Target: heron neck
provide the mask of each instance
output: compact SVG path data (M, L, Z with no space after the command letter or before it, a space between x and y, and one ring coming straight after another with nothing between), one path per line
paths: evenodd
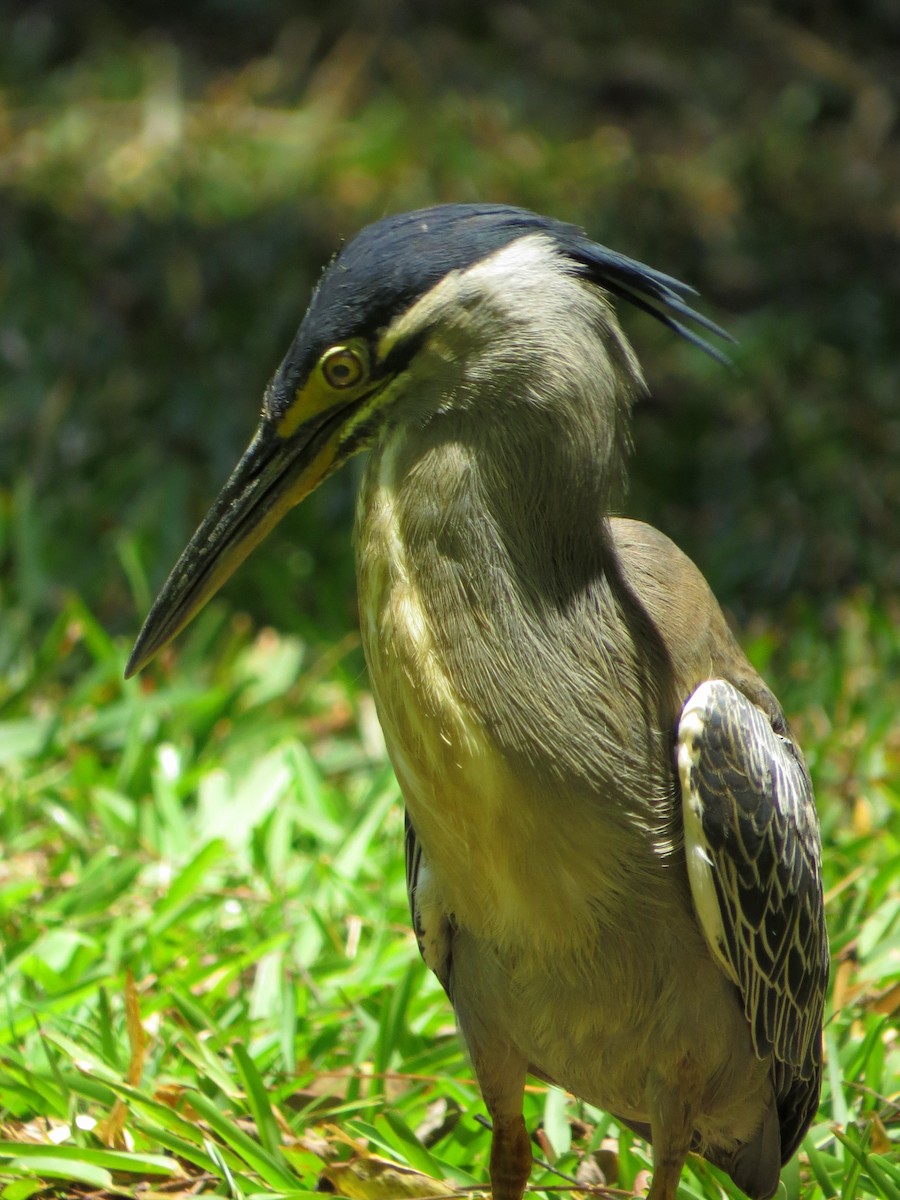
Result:
M513 596L530 605L561 604L568 594L583 587L601 570L608 541L606 518L618 480L613 471L598 467L584 447L572 440L561 446L558 432L532 438L517 431L482 430L472 442L451 427L443 431L433 426L417 464L398 493L401 511L407 514L412 550L426 578L441 555L448 555L466 572L487 607L511 605ZM429 531L429 516L438 519ZM434 508L424 503L427 492Z
M391 669L390 657L402 658L401 672L438 671L508 757L553 769L592 788L618 789L626 778L647 779L647 763L626 763L632 722L657 725L654 673L633 633L632 602L622 587L608 520L611 504L621 491L631 401L642 385L640 371L606 301L569 279L557 299L568 306L569 321L527 319L516 334L508 313L496 336L475 347L439 342L425 345L395 413L396 425L385 430L369 461L357 518L357 556L363 639L374 675ZM534 745L555 746L544 758L533 754ZM567 330L562 347L547 331Z
M400 532L423 585L438 587L448 561L462 571L488 610L509 608L513 596L533 605L560 604L601 572L609 547L607 515L623 496L630 402L637 381L612 378L598 388L597 379L573 378L573 367L553 361L540 370L542 396L511 399L508 387L495 384L503 375L489 360L460 382L453 407L435 410L424 420L403 419L374 452L367 479L395 504Z
M464 415L448 416L413 430L407 425L372 454L358 508L357 547L361 611L378 623L380 610L400 593L412 595L446 669L480 709L500 712L511 696L501 677L508 673L527 698L529 689L570 687L578 692L564 702L578 708L598 706L597 681L588 670L565 679L559 670L579 655L598 661L608 654L605 645L578 645L587 630L596 631L626 659L632 652L627 630L615 637L621 614L609 572L616 564L606 515L610 486L590 447L556 433L531 439L524 430L470 432ZM610 710L629 715L611 703Z
M398 382L386 430L374 455L370 477L381 477L400 502L414 540L428 540L425 527L435 504L443 540L449 535L474 571L505 555L503 570L527 587L574 575L575 583L605 545L605 518L624 493L625 463L630 444L630 408L644 386L640 368L604 293L564 270L550 269L539 255L541 270L520 270L514 288L491 272L473 298L462 294L444 300L440 320L426 335L410 367ZM490 527L497 546L486 545L480 533Z

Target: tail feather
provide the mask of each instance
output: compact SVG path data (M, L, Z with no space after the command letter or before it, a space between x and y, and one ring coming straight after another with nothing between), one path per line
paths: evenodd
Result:
M730 1151L726 1151L709 1146L701 1147L700 1138L695 1134L692 1150L726 1172L734 1182L752 1200L770 1200L778 1188L782 1160L780 1125L774 1102L768 1109L761 1125L751 1140ZM619 1121L652 1144L650 1125L618 1116Z
M741 1189L753 1200L768 1200L776 1192L779 1183L781 1166L781 1141L779 1120L776 1108L773 1103L768 1109L761 1125L752 1139L727 1153L709 1148L702 1153L715 1165L723 1169Z

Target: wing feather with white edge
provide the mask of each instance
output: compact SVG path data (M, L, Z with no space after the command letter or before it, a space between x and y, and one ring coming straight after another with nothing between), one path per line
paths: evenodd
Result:
M405 820L405 862L407 891L413 927L423 960L436 976L446 992L450 995L451 954L453 925L435 894L428 864L412 823L407 812Z
M740 991L756 1054L773 1056L773 1081L782 1135L782 1162L791 1157L816 1113L821 1081L821 1026L828 972L828 944L824 920L819 830L809 773L785 726L777 733L766 714L727 681L713 680L700 685L685 705L678 728L678 770L681 784L687 861L692 897L702 929L716 961Z

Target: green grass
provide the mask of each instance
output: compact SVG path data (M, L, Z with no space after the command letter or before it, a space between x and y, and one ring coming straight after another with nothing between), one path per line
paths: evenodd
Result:
M733 17L708 0L612 5L572 0L532 19L523 5L447 5L413 20L414 6L246 0L179 6L14 4L0 44L0 371L0 968L0 1200L56 1194L303 1196L320 1182L361 1200L424 1194L427 1178L462 1187L487 1180L488 1132L445 996L418 959L405 908L401 808L375 722L354 628L348 538L353 486L348 470L291 516L177 646L139 680L122 681L127 644L159 581L250 435L264 383L287 346L323 264L349 232L384 213L445 200L503 199L581 223L598 239L699 285L702 308L739 336L735 372L723 371L639 315L622 313L655 393L637 409L630 512L654 520L690 552L745 623L744 642L784 702L808 755L820 801L834 966L822 1113L783 1179L787 1200L900 1197L900 605L897 343L897 40L889 4L738 6ZM645 1178L647 1147L604 1117L537 1086L527 1094L529 1128L543 1124L544 1157L568 1177L593 1158L626 1192ZM681 1199L737 1194L698 1160L685 1170ZM567 1178L536 1166L533 1186L571 1188Z
M186 1192L191 1187L232 1196L303 1196L326 1174L340 1194L368 1197L426 1194L428 1179L463 1188L486 1181L489 1137L471 1070L463 1057L444 995L421 963L408 928L403 878L401 809L352 640L323 653L212 606L174 652L139 680L122 681L127 645L110 637L75 598L39 644L7 634L8 680L0 724L3 799L0 917L4 962L0 1017L0 1196L17 1200L39 1191ZM784 1180L787 1198L895 1199L900 1193L897 1012L900 999L900 766L898 613L877 612L862 594L819 619L798 610L787 617L791 635L757 624L746 638L753 658L779 686L807 749L818 788L824 838L828 918L835 960L822 1111ZM586 1154L615 1167L614 1186L630 1189L649 1165L647 1147L601 1114L535 1085L526 1098L529 1127L543 1126L548 1166L534 1169L533 1187L566 1186ZM698 1159L684 1172L682 1199L740 1194Z

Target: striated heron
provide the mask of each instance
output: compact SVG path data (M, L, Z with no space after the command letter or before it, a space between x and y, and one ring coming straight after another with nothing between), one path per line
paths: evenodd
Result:
M527 1071L611 1112L654 1144L653 1200L673 1200L686 1156L693 1149L721 1168L751 1197L770 1197L816 1112L821 1080L821 1025L828 966L817 821L808 771L776 699L740 651L707 584L692 563L657 529L609 514L623 492L631 403L645 389L641 370L614 314L610 294L634 303L716 356L696 327L715 337L722 331L688 307L686 285L594 243L572 226L504 205L449 205L388 218L361 231L327 268L292 345L266 391L256 436L166 582L140 634L127 670L134 673L175 636L281 517L354 453L371 452L357 508L355 540L363 642L385 740L407 805L406 878L420 952L452 1000L493 1124L490 1172L494 1200L521 1200L532 1158L521 1106Z

